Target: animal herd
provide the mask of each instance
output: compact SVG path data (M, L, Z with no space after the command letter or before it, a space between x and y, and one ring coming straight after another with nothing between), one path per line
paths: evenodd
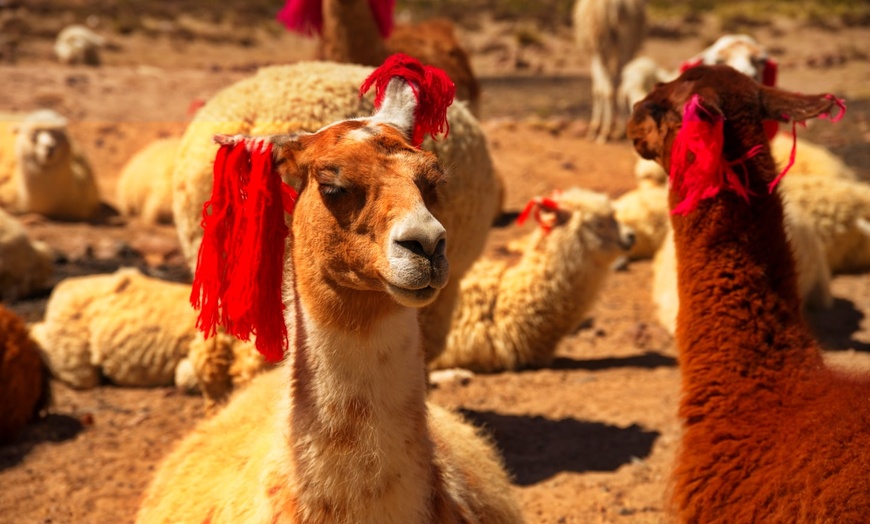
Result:
M49 408L50 378L84 390L108 381L119 386L173 386L204 396L210 413L160 462L138 508L137 522L476 523L506 524L525 521L497 447L484 431L428 399L429 371L461 369L487 373L550 365L560 341L582 325L609 272L636 259L653 259L652 294L659 320L676 341L682 384L678 410L683 429L664 504L668 517L679 522L866 522L870 506L870 378L826 367L803 310L830 308L832 274L870 270L870 187L833 153L783 130L813 118L842 119L847 105L834 94L803 95L776 86L776 63L754 38L729 34L685 61L680 71L666 71L644 56L632 60L644 39L645 0L579 0L573 13L578 44L590 53L593 105L588 138L600 142L627 137L637 153L637 188L616 199L584 188L566 188L532 199L518 218L535 226L500 257L481 257L493 221L504 213L505 182L497 172L480 118L480 86L451 24L444 20L405 27L392 21L393 0L288 0L278 19L290 29L321 36L320 61L265 67L214 95L197 109L183 136L155 141L129 160L118 182L117 209L130 220L174 224L193 283L170 283L126 267L112 274L70 278L53 287L42 321L29 325L0 305L0 440L7 440ZM91 168L57 112L45 110L0 122L0 298L13 302L48 286L55 255L48 246L30 239L15 216L32 212L54 220L95 220L103 206ZM98 65L102 38L77 25L58 36L57 55L66 64Z

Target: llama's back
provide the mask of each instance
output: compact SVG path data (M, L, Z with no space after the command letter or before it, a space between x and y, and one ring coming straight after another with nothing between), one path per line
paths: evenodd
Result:
M493 445L480 435L478 430L455 414L439 406L429 403L429 425L435 445L436 463L441 469L447 494L451 504L470 511L461 522L474 522L482 524L510 524L523 522L517 507L513 489Z
M261 477L267 470L267 459L270 449L274 448L277 397L282 388L282 375L276 371L260 375L247 387L241 390L226 407L215 416L201 423L163 460L142 501L136 522L141 524L164 523L254 523L268 520L257 513L261 502Z

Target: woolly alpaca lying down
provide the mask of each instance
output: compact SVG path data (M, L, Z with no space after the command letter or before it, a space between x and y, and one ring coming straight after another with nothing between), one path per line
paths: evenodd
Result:
M670 202L678 268L679 310L676 336L683 384L680 413L685 429L672 478L672 505L680 522L865 522L870 511L870 377L839 374L824 366L819 348L801 314L794 260L784 231L782 202L776 184L779 178L764 131L763 120L800 121L827 114L843 103L830 95L800 95L762 86L727 66L699 66L689 70L673 82L660 86L636 107L627 132L640 156L660 162L671 175Z
M426 375L417 309L433 301L446 283L448 272L444 228L431 214L444 173L436 158L410 142L415 130L433 132L422 123L443 125L445 108L437 94L447 81L416 63L400 59L375 72L380 109L373 117L336 122L313 134L272 136L261 139L221 136L214 187L193 288L202 327L208 331L219 320L235 333L257 331L257 347L271 357L281 356L285 343L290 346L281 369L259 376L213 418L198 426L161 465L140 507L137 522L316 523L512 523L521 521L507 478L491 445L458 417L426 403ZM292 213L290 232L294 242L286 242L285 213ZM297 196L281 179L300 183ZM281 277L285 271L290 281L282 298ZM409 81L391 74L397 70L411 77ZM242 188L249 199L240 207ZM283 255L284 245L291 246L286 262ZM282 319L282 299L288 310ZM243 237L245 245L232 244Z
M593 303L614 261L626 253L633 243L633 232L616 222L610 199L605 195L576 187L548 198L535 198L529 205L541 225L525 241L521 260L514 265L502 260L483 259L477 262L462 281L459 303L455 309L446 351L431 364L435 369L457 367L486 372L549 364L560 340L579 325Z

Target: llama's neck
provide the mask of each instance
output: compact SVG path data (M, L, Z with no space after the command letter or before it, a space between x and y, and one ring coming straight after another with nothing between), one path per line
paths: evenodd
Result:
M285 365L290 390L287 405L286 460L296 489L294 504L305 522L403 523L427 521L432 487L432 445L428 435L425 400L426 378L416 310L396 307L368 326L364 333L327 327L313 318L303 296L297 303L295 343ZM317 307L322 310L322 302L330 297L319 297Z
M331 61L372 66L378 66L387 58L388 52L371 10L368 0L323 0L323 17L322 48L323 58Z
M774 165L766 146L765 151L745 162L752 195L749 203L733 193L725 192L701 203L697 209L684 216L672 215L677 261L679 301L676 338L680 354L684 393L683 416L691 421L697 407L699 416L710 413L706 400L720 395L729 401L716 404L724 410L732 410L748 395L753 395L755 408L766 401L780 401L776 386L784 376L794 381L795 375L811 372L821 364L820 355L802 315L793 254L783 229L783 207L778 193L769 194L764 179L773 179ZM672 207L678 198L672 191L670 196ZM739 157L736 152L727 158Z
M514 290L526 290L521 293L502 293L499 299L499 308L509 312L513 315L523 311L524 330L518 335L530 337L527 342L530 346L551 347L579 325L592 303L610 266L604 261L599 260L574 238L567 239L558 246L551 242L549 249L529 251L517 265L507 270L503 281Z

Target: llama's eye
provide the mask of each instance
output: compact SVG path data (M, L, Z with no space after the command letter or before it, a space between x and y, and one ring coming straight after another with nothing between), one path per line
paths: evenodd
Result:
M348 192L347 188L338 185L320 184L319 186L319 190L322 196L330 198L334 198L342 196Z

